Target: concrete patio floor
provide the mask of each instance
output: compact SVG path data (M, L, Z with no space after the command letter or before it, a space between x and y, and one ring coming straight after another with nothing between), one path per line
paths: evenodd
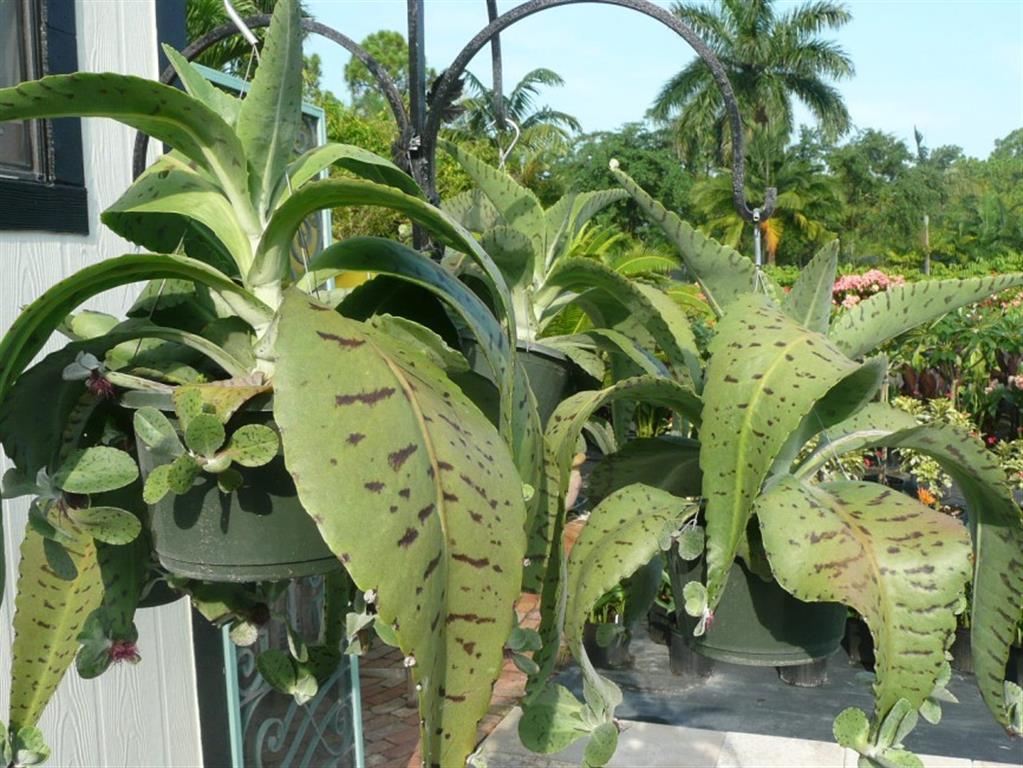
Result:
M642 633L633 640L632 651L636 659L632 669L607 673L623 690L624 700L617 713L623 725L618 750L610 766L629 768L855 768L857 755L834 744L830 727L835 716L846 707L857 706L869 712L872 706L868 675L859 667L851 666L842 650L828 660L828 682L819 688L796 688L780 682L774 669L719 665L707 681L690 683L669 673L667 648L653 643ZM927 768L1020 768L1023 764L1023 740L1011 740L989 715L971 676L955 674L949 687L961 703L945 705L942 723L933 727L922 720L905 745L921 756ZM480 747L488 768L557 768L580 764L582 744L552 756L538 756L521 747L516 731L520 710L513 710ZM581 680L578 669L572 666L561 673L557 680L581 696Z

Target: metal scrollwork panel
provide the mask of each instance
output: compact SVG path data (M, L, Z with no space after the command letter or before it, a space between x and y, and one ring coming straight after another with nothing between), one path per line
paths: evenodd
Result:
M288 650L287 635L282 622L272 622L260 631L259 638L255 645L237 649L237 671L240 697L242 765L257 768L344 768L356 765L356 746L355 742L357 707L354 703L350 657L343 655L339 667L311 701L299 707L292 697L275 691L264 682L256 670L256 657L259 652L270 649ZM274 607L276 611L286 612L294 626L309 643L319 638L323 600L323 577L313 577L295 581Z

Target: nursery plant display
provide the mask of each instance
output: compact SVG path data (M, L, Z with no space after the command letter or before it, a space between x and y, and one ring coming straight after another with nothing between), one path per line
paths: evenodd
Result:
M75 115L112 117L172 146L103 215L104 224L147 251L108 259L64 279L27 307L0 343L0 439L15 468L4 479L5 494L34 497L19 568L9 731L3 757L24 764L41 761L48 752L35 724L77 652L79 672L94 675L112 661L138 659L133 612L154 581L166 581L244 643L283 578L343 566L372 605L379 631L401 648L419 686L423 759L429 764L460 765L475 746L475 725L487 708L520 586L527 523L524 490L540 454L537 417L514 355L515 313L501 273L468 232L427 200L412 180L389 162L355 147L331 144L293 158L301 95L301 36L298 3L278 2L259 67L244 101L213 88L179 54L166 50L187 92L117 73L55 76L0 90L0 121ZM502 395L496 429L448 378L446 370L464 370L465 362L429 329L389 315L353 318L322 281L343 269L365 270L406 280L432 291L474 336ZM232 525L275 497L289 496L265 518L287 513L291 532L304 520L303 563L289 555L263 573L245 569L174 573L180 561L164 550L184 511L196 515L196 496L220 503ZM315 210L346 205L377 205L400 212L476 262L496 313L434 262L396 242L366 237L339 242L294 274L290 256L295 230ZM266 679L301 700L308 698L340 649L294 637L290 653L275 652L259 662ZM125 321L75 310L98 292L135 282L149 282ZM73 339L62 349L27 367L58 326ZM362 178L317 180L318 172L335 162Z
M685 611L698 619L697 634L711 626L735 557L775 579L787 592L805 601L839 602L856 609L865 618L875 642L875 709L871 717L854 708L844 711L834 722L837 741L860 752L863 766L921 765L901 744L920 716L936 721L948 677L946 655L968 583L972 580L971 633L978 688L994 716L1007 730L1021 732L1023 692L1004 676L1023 601L1023 519L1003 473L978 440L954 426L927 424L874 399L888 370L883 356L862 359L880 344L910 328L1022 282L1023 274L894 286L831 319L837 248L825 248L815 257L787 296L774 291L746 258L707 239L651 199L621 171L616 177L675 243L718 317L700 399L690 409L698 438L706 577L684 585ZM828 477L819 470L834 457L869 446L910 448L934 459L957 480L966 497L971 521L969 531L956 520L879 484ZM582 720L612 708L619 694L595 680L588 685ZM652 537L614 555L637 567L657 550ZM589 582L573 583L572 567L579 543L568 562L567 605L590 588ZM561 694L533 704L556 713L572 708ZM695 502L674 497L691 512L671 519L676 539L682 538L677 525L696 516ZM598 393L583 393L574 397L584 400Z

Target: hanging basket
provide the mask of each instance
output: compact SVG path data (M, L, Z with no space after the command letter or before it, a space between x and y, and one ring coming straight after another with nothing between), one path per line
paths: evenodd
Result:
M178 496L170 494L151 506L149 523L156 556L166 569L178 575L215 582L249 582L283 580L325 573L339 569L340 563L324 542L312 520L301 505L293 482L285 467L283 456L279 455L268 464L257 468L238 468L245 482L237 491L227 494L220 492L214 475L201 474L189 492ZM270 401L264 400L242 408L229 422L229 429L251 423L274 427ZM147 405L160 409L177 428L172 402L167 395L134 392L121 399L124 406L134 410ZM158 462L143 440L137 440L141 473L145 479Z

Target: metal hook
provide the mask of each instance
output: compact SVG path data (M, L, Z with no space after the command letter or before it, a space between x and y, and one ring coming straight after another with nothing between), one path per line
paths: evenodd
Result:
M229 0L223 0L223 6L230 20L246 40L252 47L257 62L261 60L258 48L259 41L257 37L243 20Z

